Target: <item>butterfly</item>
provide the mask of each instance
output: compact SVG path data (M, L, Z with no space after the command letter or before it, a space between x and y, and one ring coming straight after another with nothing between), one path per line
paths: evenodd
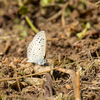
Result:
M46 53L45 55L46 51L46 35L45 31L41 31L35 35L33 39L28 46L27 51L27 55L28 61L26 62L36 63L40 65L44 65L47 61L45 57Z

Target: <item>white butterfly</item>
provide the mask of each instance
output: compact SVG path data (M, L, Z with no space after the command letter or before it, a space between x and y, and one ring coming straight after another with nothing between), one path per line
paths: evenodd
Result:
M45 31L39 31L41 32L37 33L29 45L27 49L27 55L28 61L26 62L36 63L40 65L44 65L45 64L47 60L45 59L46 47L46 36Z

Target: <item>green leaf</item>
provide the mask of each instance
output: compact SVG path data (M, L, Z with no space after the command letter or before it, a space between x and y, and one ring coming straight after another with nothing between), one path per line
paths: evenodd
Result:
M19 24L19 19L17 18L13 21L17 24Z
M65 12L65 16L68 17L71 12L71 11L69 7L67 7Z
M20 15L24 15L28 13L29 11L28 7L26 6L21 6L19 9L19 13Z
M24 75L23 70L21 70L21 74Z
M85 26L85 22L83 22L82 25L83 29Z
M83 3L79 3L78 5L78 9L81 10L85 9L85 4Z
M58 96L59 100L62 100L62 93Z
M87 23L85 28L82 32L78 33L77 34L77 35L79 39L79 41L82 37L83 36L86 34L87 30L91 27L90 23Z
M41 0L42 6L48 5L52 0Z
M27 33L24 29L22 33L20 33L20 36L25 37L27 36Z

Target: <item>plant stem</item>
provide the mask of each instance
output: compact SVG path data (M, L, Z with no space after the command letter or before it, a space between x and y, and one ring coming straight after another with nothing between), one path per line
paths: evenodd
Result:
M28 23L34 32L37 33L39 32L36 28L32 23L28 16L26 14L25 18Z

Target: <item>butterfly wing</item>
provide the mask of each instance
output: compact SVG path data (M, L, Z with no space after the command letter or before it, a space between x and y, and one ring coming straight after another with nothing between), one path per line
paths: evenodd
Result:
M40 65L42 65L46 62L44 58L45 57L46 47L46 36L45 31L39 31L41 32L37 33L29 45L27 51L27 55L28 61L26 62L37 63Z

